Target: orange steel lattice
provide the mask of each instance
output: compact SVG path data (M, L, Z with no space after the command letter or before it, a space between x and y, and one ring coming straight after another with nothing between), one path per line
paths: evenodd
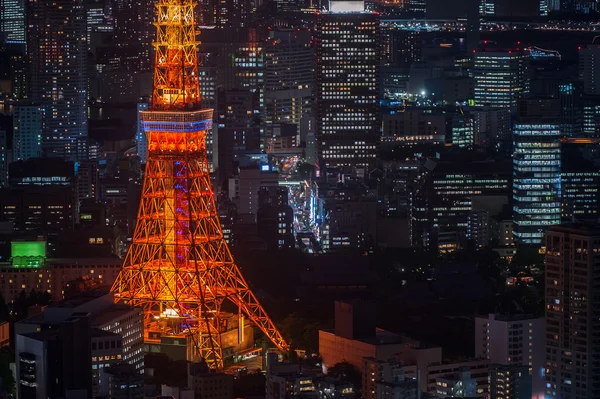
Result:
M148 154L141 200L133 241L124 261L123 267L112 288L116 301L142 307L145 312L146 339L149 331L157 331L163 335L188 335L188 357L200 356L211 368L220 369L224 366L221 344L221 308L226 300L238 307L242 327L244 314L281 350L287 350L288 346L250 289L233 259L222 232L211 184L206 153L205 137L212 124L212 109L199 109L199 89L196 52L196 34L193 17L193 0L158 0L157 21L156 62L152 106L150 110L141 112L141 121L148 138Z

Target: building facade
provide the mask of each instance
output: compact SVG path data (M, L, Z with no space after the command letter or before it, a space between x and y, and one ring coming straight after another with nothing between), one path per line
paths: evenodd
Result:
M40 104L43 113L42 124L42 151L46 156L74 160L85 159L87 155L87 77L86 73L87 65L86 15L84 0L59 0L50 2L32 0L27 2L26 12L27 26L27 48L34 50L29 52L28 79L29 97L34 104Z
M14 130L13 133L13 158L15 161L41 157L42 152L41 139L43 121L43 114L41 106L29 105L21 105L15 107L13 117Z
M498 108L509 108L514 114L519 99L524 97L529 91L529 67L530 57L528 51L516 49L511 50L505 49L499 50L478 50L473 54L474 58L473 76L475 80L474 99L476 106L488 106Z
M526 374L529 379L529 390L534 393L536 398L543 398L546 382L544 378L545 358L544 336L545 332L545 321L543 317L503 315L490 314L486 317L475 317L475 345L476 357L489 359L490 363L501 366L524 366ZM508 369L504 377L508 377L511 373ZM508 379L505 384L511 381Z
M600 307L599 298L594 293L600 289L597 263L600 261L600 232L595 225L566 224L552 227L546 234L545 276L546 280L545 305L546 329L546 363L545 367L546 385L546 398L577 399L591 398L600 395L600 370L597 359L600 358L600 344L593 338L600 327L600 319L597 314Z
M514 125L513 138L513 206L514 237L518 245L539 245L543 243L545 230L561 222L561 205L560 201L561 183L560 177L561 169L561 133L557 119L557 100L541 100L525 100L520 103L520 115Z
M380 32L378 15L357 8L336 12L336 3L345 3L333 1L329 12L319 14L316 28L317 52L317 65L316 69L317 83L316 108L317 122L317 142L321 163L326 167L340 168L361 166L366 167L374 165L376 157L380 132L379 93Z

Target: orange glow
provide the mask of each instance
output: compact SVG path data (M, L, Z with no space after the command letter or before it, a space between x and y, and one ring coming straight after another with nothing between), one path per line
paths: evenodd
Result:
M148 138L148 155L139 210L132 242L121 270L111 289L116 301L143 308L145 316L145 341L156 342L161 335L187 336L188 360L204 359L212 369L223 369L223 356L221 344L222 320L221 306L227 300L252 322L281 350L287 350L288 346L252 292L234 261L223 235L210 178L206 149L206 134L212 125L213 109L200 109L193 10L194 0L159 0L157 7L157 39L155 43L157 60L154 76L154 89L151 110L140 112L141 122Z

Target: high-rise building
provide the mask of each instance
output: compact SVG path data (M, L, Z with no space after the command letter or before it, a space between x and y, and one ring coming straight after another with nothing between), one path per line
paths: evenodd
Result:
M114 39L116 44L123 52L124 56L134 60L133 69L137 71L143 71L150 70L152 66L152 41L154 36L155 30L153 26L153 21L155 10L155 1L135 0L114 0L112 6L114 21Z
M519 105L519 115L514 125L513 136L513 210L514 236L517 244L532 245L543 245L544 231L553 225L560 223L561 215L560 191L561 154L560 129L558 121L559 111L559 101L554 99L533 99L521 101Z
M317 141L321 162L326 167L364 167L375 164L380 133L379 90L380 39L379 17L375 13L365 12L361 2L334 1L330 2L330 11L318 15L316 36L317 44L317 99ZM345 7L350 3L350 8Z
M311 32L306 31L286 30L270 31L269 38L265 45L264 57L265 109L265 121L268 127L273 123L293 123L300 127L300 121L303 115L310 112L312 108L314 55Z
M536 397L543 397L546 382L543 376L545 361L545 348L544 344L545 324L543 317L534 317L530 315L510 315L490 314L486 317L475 317L475 357L489 359L490 363L501 366L523 366L529 381L530 399L532 387Z
M41 157L42 148L41 144L42 126L42 121L43 115L41 106L29 105L21 105L15 107L13 115L13 158L15 161Z
M587 156L587 152L594 153L597 143L593 140L572 138L563 140L561 151L561 214L563 222L571 222L594 221L598 220L600 201L600 172L591 159Z
M41 106L43 113L42 138L42 151L49 157L58 157L71 160L85 159L87 151L87 84L86 71L87 65L86 20L84 0L58 0L50 2L46 1L27 0L27 45L29 49L28 82L29 97L34 103Z
M479 49L473 55L474 60L473 75L475 80L474 99L476 106L491 106L497 108L509 108L514 114L519 99L524 97L529 91L529 67L530 57L528 51L516 49Z
M6 41L10 43L15 43L24 44L26 39L25 32L26 34L25 23L25 0L0 0L0 32L6 34Z
M585 94L600 95L600 46L595 44L591 44L579 49L579 78L583 81Z
M577 399L593 398L599 396L600 376L597 360L600 356L600 344L594 338L600 328L600 319L597 314L600 307L600 298L593 293L600 291L599 269L597 265L600 260L600 230L594 225L567 224L553 227L546 234L545 278L546 356L546 398Z
M579 81L575 81L573 82L567 82L558 84L558 97L560 100L560 107L561 111L560 118L560 126L561 132L564 137L581 137L583 133L583 118L584 106L583 83Z

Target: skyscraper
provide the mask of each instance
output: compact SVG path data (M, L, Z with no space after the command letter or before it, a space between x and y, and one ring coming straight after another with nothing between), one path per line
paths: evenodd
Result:
M514 235L518 244L533 245L542 245L545 230L553 225L560 223L561 214L560 191L561 154L560 130L558 122L559 112L559 100L551 99L533 99L521 101L519 105L519 115L514 125L513 136L513 211Z
M40 104L43 112L42 125L42 150L48 157L59 157L70 160L85 159L87 149L87 97L86 60L87 54L85 9L83 0L57 0L53 1L27 0L27 44L29 51L28 80L29 98L36 104Z
M600 260L600 231L597 226L570 224L552 227L546 234L545 308L546 312L546 398L575 399L595 398L599 396L600 376L598 361L600 354L600 343L595 338L600 328L600 319L597 314L600 307L600 297L596 294L600 289L600 270L597 265Z
M265 121L267 125L274 123L293 123L299 127L302 116L311 110L312 104L313 73L314 63L314 51L311 45L311 33L307 31L286 30L288 31L271 31L270 36L264 50L265 114Z
M0 0L0 31L6 35L7 42L25 44L25 0Z
M317 141L321 162L326 167L368 166L375 163L380 132L379 90L380 37L379 16L365 11L362 1L345 2L332 0L330 4L330 11L318 15L317 24L317 71Z
M473 76L475 80L474 98L476 106L489 106L501 108L509 108L515 113L518 100L529 92L529 65L530 57L528 51L516 49L482 49L474 52L474 61Z

